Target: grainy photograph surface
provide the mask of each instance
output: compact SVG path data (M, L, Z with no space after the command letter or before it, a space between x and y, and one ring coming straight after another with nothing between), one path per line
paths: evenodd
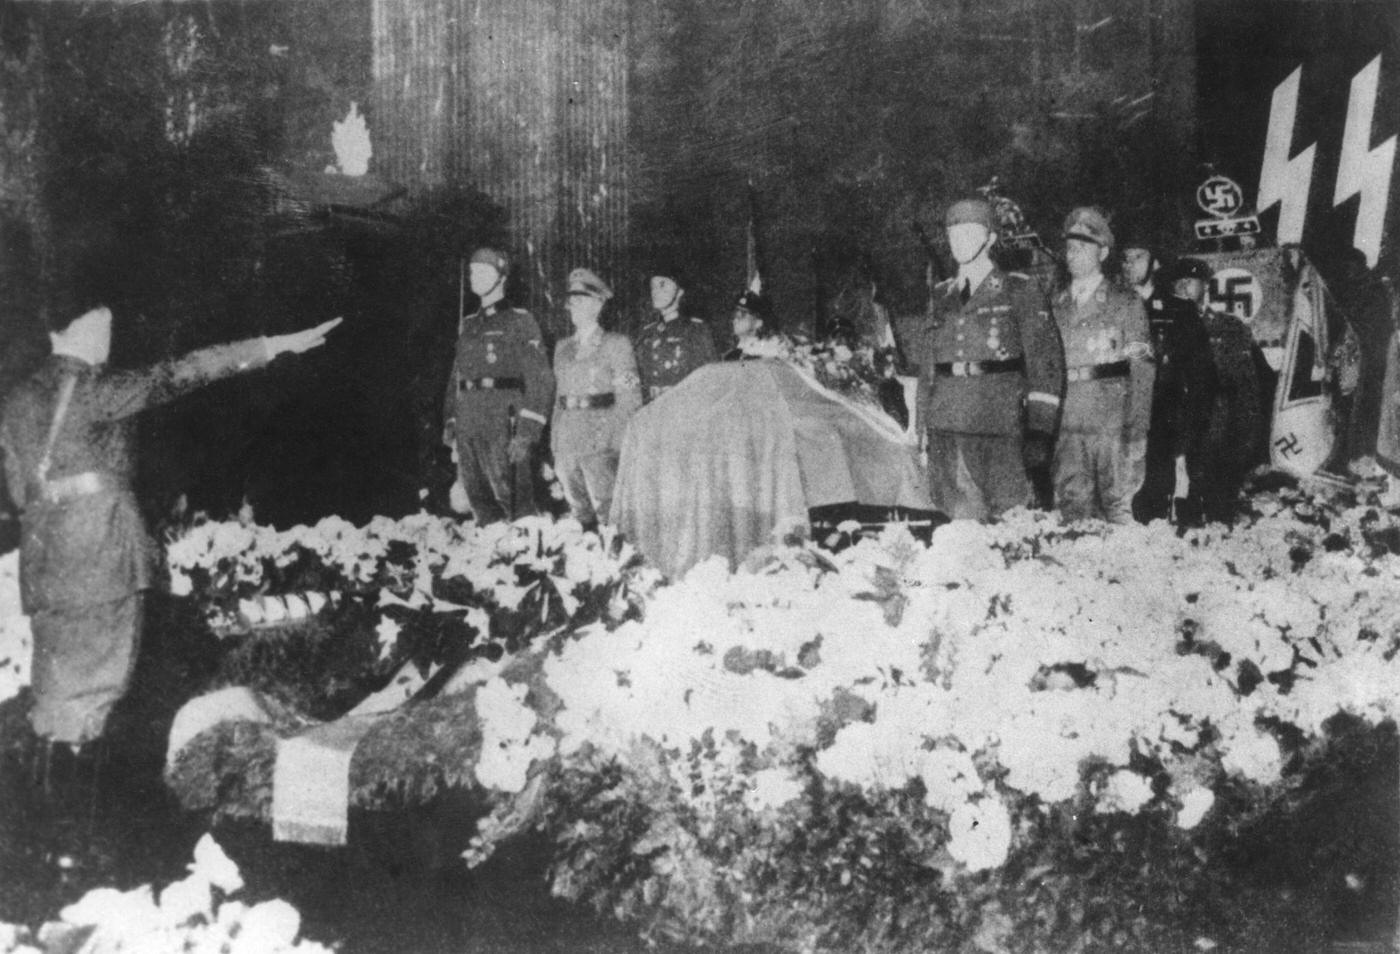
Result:
M400 954L846 954L1376 954L1400 950L1400 194L1400 4L1370 0L7 0L0 2L0 954Z

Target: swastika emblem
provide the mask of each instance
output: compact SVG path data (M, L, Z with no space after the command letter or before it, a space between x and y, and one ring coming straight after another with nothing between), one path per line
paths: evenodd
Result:
M1243 194L1240 186L1228 177L1216 175L1209 178L1198 187L1196 196L1199 207L1208 214L1218 217L1225 218L1232 216L1243 207Z
M1262 287L1251 273L1242 268L1230 267L1215 272L1209 284L1208 295L1208 304L1214 310L1234 315L1245 323L1249 323L1260 314L1264 303Z
M1273 443L1282 457L1289 458L1303 452L1296 434L1289 432L1287 436L1276 439Z

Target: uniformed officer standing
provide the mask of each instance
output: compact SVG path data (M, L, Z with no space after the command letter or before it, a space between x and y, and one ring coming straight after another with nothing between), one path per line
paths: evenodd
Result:
M1064 234L1070 283L1055 296L1052 307L1064 342L1068 380L1061 431L1054 462L1056 506L1067 519L1099 518L1116 524L1132 521L1132 500L1140 485L1150 419L1154 374L1149 327L1144 307L1137 294L1104 280L1103 265L1113 245L1113 236L1103 211L1083 206L1072 211L1065 221Z
M682 300L686 292L673 276L657 273L650 278L651 302L659 317L642 329L637 341L636 356L644 399L649 402L679 383L693 370L716 359L713 337L706 322L696 317L687 317L682 314Z
M1208 428L1201 472L1201 499L1206 520L1231 523L1236 515L1239 493L1248 471L1261 451L1264 410L1255 357L1253 337L1246 325L1235 315L1206 307L1206 288L1212 274L1209 264L1198 259L1180 259L1174 272L1174 294L1188 302L1201 315L1211 346L1218 384L1208 419Z
M529 312L506 305L503 300L509 261L502 251L482 247L472 255L469 268L471 290L481 299L477 312L460 317L455 361L447 382L444 409L444 443L455 450L458 471L457 484L453 489L453 509L471 510L480 524L536 513L533 489L533 466L553 394L554 384L536 320Z
M1216 386L1215 370L1209 338L1196 308L1172 294L1172 272L1159 270L1154 252L1143 242L1131 240L1123 243L1124 278L1146 306L1156 367L1143 483L1133 502L1135 518L1143 522L1158 519L1172 519L1180 525L1199 521L1201 472L1208 424Z
M918 418L927 434L931 492L934 505L952 518L986 519L1030 502L1031 489L1026 470L1047 464L1064 386L1064 358L1059 334L1035 282L1020 273L1004 273L994 265L988 252L997 238L992 210L984 199L967 199L952 204L945 217L950 248L959 268L956 276L935 286L917 350L920 362Z
M576 333L560 342L555 351L554 372L559 391L553 418L551 441L557 475L573 514L588 529L608 520L621 443L627 422L642 403L636 363L631 344L624 335L604 331L598 322L604 305L612 296L611 288L589 269L577 268L569 274L567 305Z
M111 708L124 694L134 666L142 622L142 591L152 586L156 550L144 527L133 488L136 465L135 418L139 412L168 402L216 380L265 365L279 354L304 352L320 346L339 319L302 332L211 347L145 369L108 372L113 317L100 291L77 299L83 313L51 330L52 357L10 394L0 424L0 439L8 485L21 511L20 579L22 608L31 618L33 645L31 724L41 740L79 747L102 737Z

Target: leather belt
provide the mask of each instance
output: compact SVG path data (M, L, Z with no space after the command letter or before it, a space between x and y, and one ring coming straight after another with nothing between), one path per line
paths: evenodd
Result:
M566 410L607 408L615 405L615 395L612 391L604 393L576 395L559 395L557 403L558 408Z
M48 504L61 504L83 497L119 489L124 485L109 475L99 472L91 471L68 476L46 480L36 488L35 497Z
M1128 376L1130 371L1130 364L1128 360L1121 360L1113 362L1083 366L1068 369L1066 374L1068 383L1078 383L1109 378L1124 377Z
M1004 373L1021 372L1025 370L1025 363L1022 357L1012 359L963 362L934 363L934 371L936 375L946 377L968 377Z
M514 390L525 391L525 386L523 378L517 377L484 377L476 379L459 379L459 391L485 390Z

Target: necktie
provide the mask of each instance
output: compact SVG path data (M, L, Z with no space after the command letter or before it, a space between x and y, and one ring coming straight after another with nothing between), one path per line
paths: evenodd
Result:
M965 278L960 287L959 296L962 303L965 304L969 301L971 292L970 289L970 280Z

